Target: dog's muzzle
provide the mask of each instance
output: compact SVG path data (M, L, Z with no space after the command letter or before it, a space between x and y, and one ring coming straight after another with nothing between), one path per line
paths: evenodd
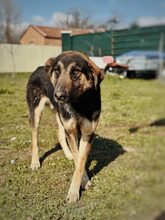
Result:
M67 98L67 95L65 91L56 91L55 94L55 98L57 102L66 102Z

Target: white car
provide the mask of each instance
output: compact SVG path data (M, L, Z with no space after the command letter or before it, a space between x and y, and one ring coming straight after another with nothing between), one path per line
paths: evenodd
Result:
M165 62L165 53L162 53L158 51L130 51L132 52L125 53L117 57L116 58L116 62L119 64L128 66L127 75L129 77L135 77L152 78L156 77L159 69L160 61L161 61Z

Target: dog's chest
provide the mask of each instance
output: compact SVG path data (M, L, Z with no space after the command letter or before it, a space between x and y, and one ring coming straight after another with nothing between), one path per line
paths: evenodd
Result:
M88 122L96 121L98 120L100 113L100 105L95 108L88 108L89 106L82 106L78 108L77 106L75 107L71 106L73 105L67 104L66 103L60 106L59 107L59 113L62 117L64 121L70 121L70 119L74 119L72 120L77 122L75 123L79 126L81 126L82 122L85 120L90 121ZM85 109L83 108L85 107Z
M80 112L78 112L69 104L64 104L60 106L59 107L59 112L63 118L64 120L68 120L72 118L73 118L77 121L78 121L83 117L78 113Z

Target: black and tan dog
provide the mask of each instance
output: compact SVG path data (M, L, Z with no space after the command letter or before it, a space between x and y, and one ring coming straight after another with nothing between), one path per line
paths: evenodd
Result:
M86 190L91 184L91 183L85 170L86 161L91 148L92 139L99 119L101 109L100 88L100 84L104 76L103 72L85 55L79 52L73 51L63 52L59 57L49 59L46 63L45 67L39 67L30 77L27 87L27 101L30 113L30 122L32 126L32 158L31 167L33 170L40 167L38 148L38 130L41 113L46 103L50 103L57 111L56 115L58 126L58 137L61 147L62 147L67 158L71 159L73 158L75 165L75 169L70 187L67 198L67 202L74 202L79 200L79 194L80 186Z

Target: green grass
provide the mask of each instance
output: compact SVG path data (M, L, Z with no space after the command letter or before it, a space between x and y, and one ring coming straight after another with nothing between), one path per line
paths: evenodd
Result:
M73 219L77 220L81 219L98 220L108 219L131 220L133 219L150 220L154 219L165 211L165 86L156 80L147 81L141 80L118 79L107 76L102 83L102 113L93 144L93 148L88 160L89 171L92 181L92 187L87 191L81 192L81 199L78 203L72 204L66 204L65 199L70 183L74 168L73 162L66 159L62 151L57 145L56 125L55 118L51 111L45 109L41 123L40 136L40 155L43 161L42 168L36 171L30 171L31 148L31 131L28 122L28 112L25 97L25 90L29 74L18 74L14 80L9 74L0 76L0 189L0 219L4 220L13 219L27 220L64 219L69 220Z

